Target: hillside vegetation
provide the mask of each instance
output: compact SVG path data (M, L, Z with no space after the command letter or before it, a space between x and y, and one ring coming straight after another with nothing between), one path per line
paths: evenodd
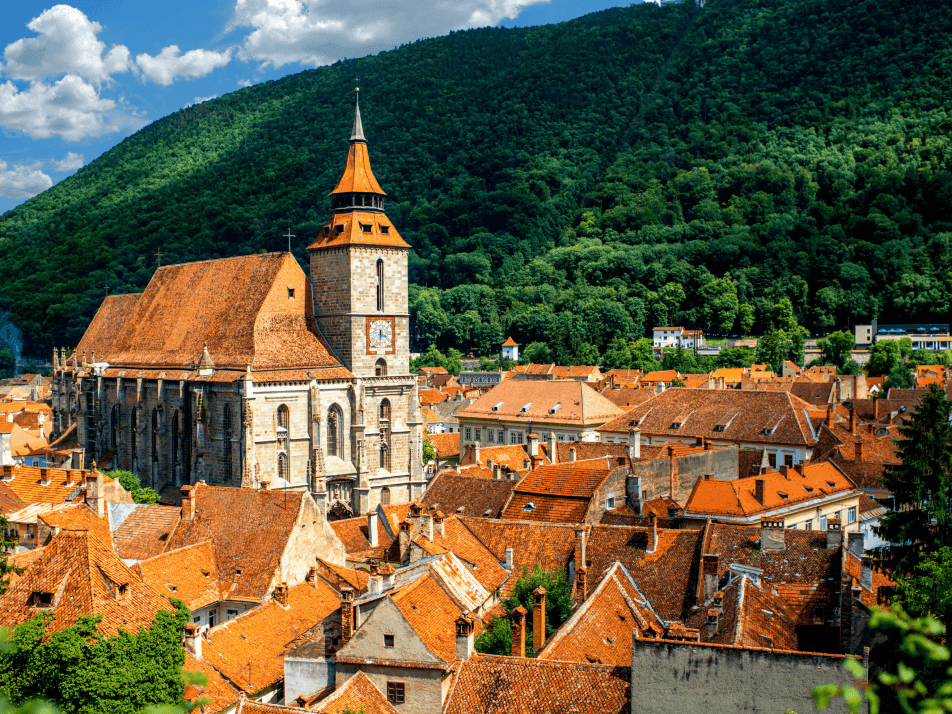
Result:
M706 7L642 5L600 12L561 25L459 32L259 85L177 112L146 127L71 177L5 215L0 223L0 305L24 332L27 354L77 342L105 293L142 290L154 271L159 250L164 264L283 248L286 228L298 236L293 252L306 267L306 247L330 211L327 195L342 169L352 117L353 76L361 75L362 112L376 175L389 195L388 214L411 245L413 348L493 348L510 332L519 342L546 341L565 361L589 360L614 338L637 339L656 323L678 323L720 333L767 330L787 297L797 322L816 332L868 319L948 321L952 281L952 14L941 0L709 0Z

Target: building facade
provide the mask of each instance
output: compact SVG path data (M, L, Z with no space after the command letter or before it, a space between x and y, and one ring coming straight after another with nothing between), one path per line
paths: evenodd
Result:
M384 193L372 173L358 107L343 176L332 193L332 215L310 247L310 282L290 253L273 253L160 267L143 293L107 297L70 360L61 350L54 351L53 420L58 435L74 425L88 464L97 459L136 473L144 484L157 489L199 483L309 489L325 514L343 517L372 510L378 503L412 501L426 488L421 459L423 434L415 377L409 373L408 246L384 214Z

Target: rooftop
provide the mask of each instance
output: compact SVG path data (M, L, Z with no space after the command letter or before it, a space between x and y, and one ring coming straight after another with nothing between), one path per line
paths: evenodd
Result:
M623 411L581 381L531 381L505 380L457 414L460 421L471 419L503 419L510 422L522 422L535 425L544 424L598 425L622 414Z

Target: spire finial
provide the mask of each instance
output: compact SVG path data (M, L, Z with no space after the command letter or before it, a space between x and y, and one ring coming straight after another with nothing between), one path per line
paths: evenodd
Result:
M352 134L349 141L366 141L363 131L359 106L359 77L355 77L356 106L355 116Z

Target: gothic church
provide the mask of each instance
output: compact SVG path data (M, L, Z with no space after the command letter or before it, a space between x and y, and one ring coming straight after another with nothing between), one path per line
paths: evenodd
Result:
M414 376L409 373L408 246L383 211L386 195L372 173L358 105L343 176L331 193L332 215L310 247L310 282L290 253L263 254L159 267L143 293L106 297L70 360L64 350L54 351L54 423L59 435L73 429L87 461L136 472L143 484L160 490L201 481L215 485L307 489L330 518L362 514L381 504L405 502L419 497L426 486L422 464L423 426Z

